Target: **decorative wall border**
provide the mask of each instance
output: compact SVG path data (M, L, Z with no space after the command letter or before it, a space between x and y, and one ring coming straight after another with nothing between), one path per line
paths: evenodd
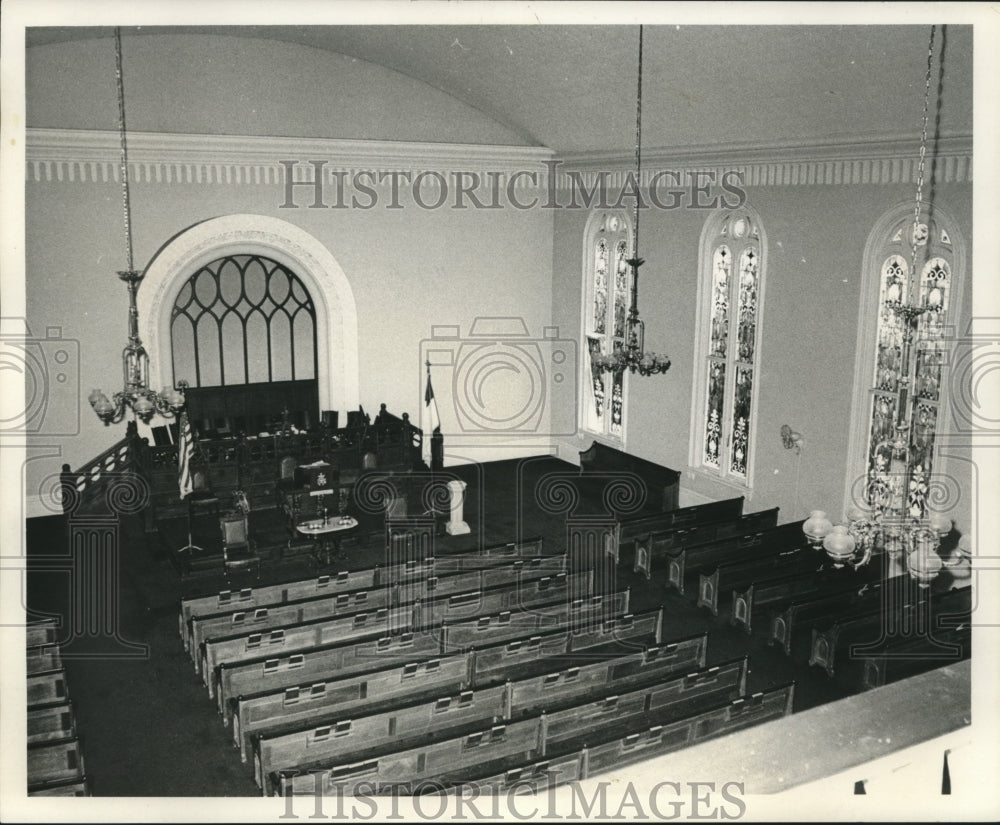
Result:
M478 145L206 135L131 133L129 145L131 180L158 184L279 185L285 182L281 160L297 160L304 180L311 173L310 160L326 160L325 170L353 173L363 171L437 172L445 175L458 171L499 173L504 186L508 176L521 172L511 183L517 189L549 188L548 175L555 170L555 190L594 186L603 171L607 185L616 191L624 186L632 168L632 157L618 153L596 153L560 157L545 147ZM662 171L713 173L717 180L726 172L740 173L743 187L881 184L913 183L916 179L918 140L899 136L857 141L787 144L771 146L736 144L647 151L644 155L643 187ZM28 128L26 135L26 179L28 183L110 182L119 179L118 136L115 132ZM944 183L972 182L972 135L952 135L938 139L933 165L936 181ZM537 172L534 179L522 172Z

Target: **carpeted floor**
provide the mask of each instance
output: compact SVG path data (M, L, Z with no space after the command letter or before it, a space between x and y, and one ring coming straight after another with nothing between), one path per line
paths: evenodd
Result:
M181 578L171 552L186 544L186 521L163 523L156 534L146 534L138 517L126 515L117 525L120 579L106 598L118 610L118 639L105 635L72 638L63 648L70 697L73 701L92 793L101 796L252 796L259 793L231 743L231 739L181 643L176 626L180 597L221 590L224 580L218 568L204 575ZM764 629L757 627L751 637L729 626L727 615L715 617L686 599L620 567L619 586L631 586L633 612L665 606L664 639L680 638L709 629L709 664L750 654L749 691L757 691L794 680L796 711L844 696L846 690L817 669L797 664L766 644ZM473 531L468 536L439 536L442 549L456 550L541 535L550 546L565 546L566 517L546 511L529 493L546 473L577 472L571 465L554 459L534 459L452 468L468 485L465 516ZM31 610L60 614L68 619L72 604L70 579L66 572L29 566L28 605ZM68 553L66 527L62 516L28 520L27 533L28 557ZM305 556L294 560L263 565L262 582L288 581L312 575ZM251 512L251 531L263 535L280 527L278 511ZM211 551L217 528L210 518L195 522L196 541ZM382 560L369 552L357 551L337 569L355 569L373 566Z

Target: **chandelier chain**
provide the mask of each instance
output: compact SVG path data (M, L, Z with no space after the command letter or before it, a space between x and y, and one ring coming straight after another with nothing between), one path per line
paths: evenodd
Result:
M911 265L910 278L911 286L916 275L918 240L924 181L926 158L929 116L929 108L935 35L936 25L931 27L927 57L927 61L921 135L917 173L917 183L914 214L913 230L911 236ZM919 296L907 295L907 303L913 303Z
M123 79L121 33L120 27L115 27L116 60L116 77L119 117L120 155L120 169L122 193L123 223L124 228L127 271L134 271L129 182L125 111L124 86Z
M636 197L634 221L633 246L633 257L638 258L639 250L639 213L640 197L639 192L641 181L641 133L642 111L643 51L643 26L639 25L639 30L636 115L636 143L635 150L636 172Z

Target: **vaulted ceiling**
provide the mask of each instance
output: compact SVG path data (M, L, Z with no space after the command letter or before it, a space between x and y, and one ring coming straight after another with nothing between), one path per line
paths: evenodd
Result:
M928 26L645 26L643 64L643 147L663 149L733 144L775 146L911 136L919 133L927 62ZM481 111L531 145L547 146L565 157L598 152L624 153L634 147L638 27L609 25L357 26L316 26L143 27L128 30L128 36L188 32L274 40L325 50L376 64L426 83ZM931 108L943 135L971 135L973 120L972 27L952 25L937 29L935 86L940 83L940 107ZM111 35L108 28L29 28L27 46Z

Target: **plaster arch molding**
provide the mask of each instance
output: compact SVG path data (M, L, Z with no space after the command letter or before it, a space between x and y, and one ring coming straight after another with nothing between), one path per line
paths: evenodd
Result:
M356 306L351 285L339 264L323 244L299 227L280 219L252 214L234 214L206 220L178 233L158 251L148 266L137 294L141 336L150 354L150 383L153 388L174 384L170 334L171 311L182 286L197 269L218 258L233 254L256 254L268 257L286 266L297 275L308 289L316 307L318 390L321 409L355 410L360 403Z

